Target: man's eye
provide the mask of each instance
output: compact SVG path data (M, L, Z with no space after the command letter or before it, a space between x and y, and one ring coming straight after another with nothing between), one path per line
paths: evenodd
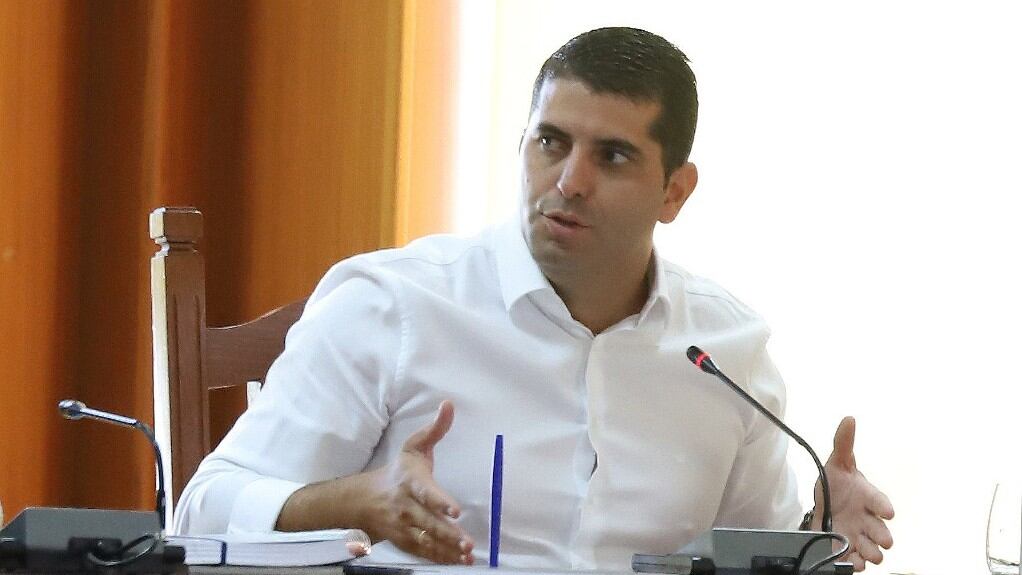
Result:
M564 141L554 136L546 135L542 135L537 138L542 150L555 153L562 152L566 147Z
M622 151L613 149L608 149L603 151L603 161L608 164L615 165L625 164L631 160L631 157Z

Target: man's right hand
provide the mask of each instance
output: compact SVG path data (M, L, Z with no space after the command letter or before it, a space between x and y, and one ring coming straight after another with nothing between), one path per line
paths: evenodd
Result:
M441 404L434 422L409 436L398 458L385 467L356 475L308 485L295 492L284 505L275 527L283 531L352 527L363 529L373 541L388 540L400 549L438 563L471 564L474 542L454 521L461 514L457 502L440 487L433 478L433 448L445 435L453 424L454 412L453 404L446 400Z

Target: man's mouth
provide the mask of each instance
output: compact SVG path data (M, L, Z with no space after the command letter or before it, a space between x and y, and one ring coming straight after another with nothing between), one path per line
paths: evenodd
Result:
M583 228L590 227L580 218L573 214L556 210L551 210L542 213L543 216L562 226L570 228Z

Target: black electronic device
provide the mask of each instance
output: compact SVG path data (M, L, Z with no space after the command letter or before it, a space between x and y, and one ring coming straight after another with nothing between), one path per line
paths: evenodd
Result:
M835 534L806 531L782 531L747 529L716 528L702 534L679 552L665 555L635 554L632 559L632 570L638 573L660 573L674 575L787 575L815 573L822 575L853 575L854 569L850 563L835 562L836 556L831 547L832 540L845 538Z
M41 573L60 572L79 572L115 568L122 573L171 574L183 564L184 552L181 547L164 545L157 513L150 511L134 511L35 507L26 509L12 520L0 533L0 570Z

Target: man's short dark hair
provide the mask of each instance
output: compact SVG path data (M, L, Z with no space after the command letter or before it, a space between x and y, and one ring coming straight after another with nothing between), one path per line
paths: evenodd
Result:
M655 102L661 105L661 113L651 126L651 136L661 145L664 171L667 176L687 161L693 143L698 110L698 102L695 77L683 52L662 37L644 30L624 27L594 29L573 38L552 54L543 65L534 83L531 112L535 112L542 87L546 81L560 78L580 81L595 93L606 93L623 96L635 102Z

